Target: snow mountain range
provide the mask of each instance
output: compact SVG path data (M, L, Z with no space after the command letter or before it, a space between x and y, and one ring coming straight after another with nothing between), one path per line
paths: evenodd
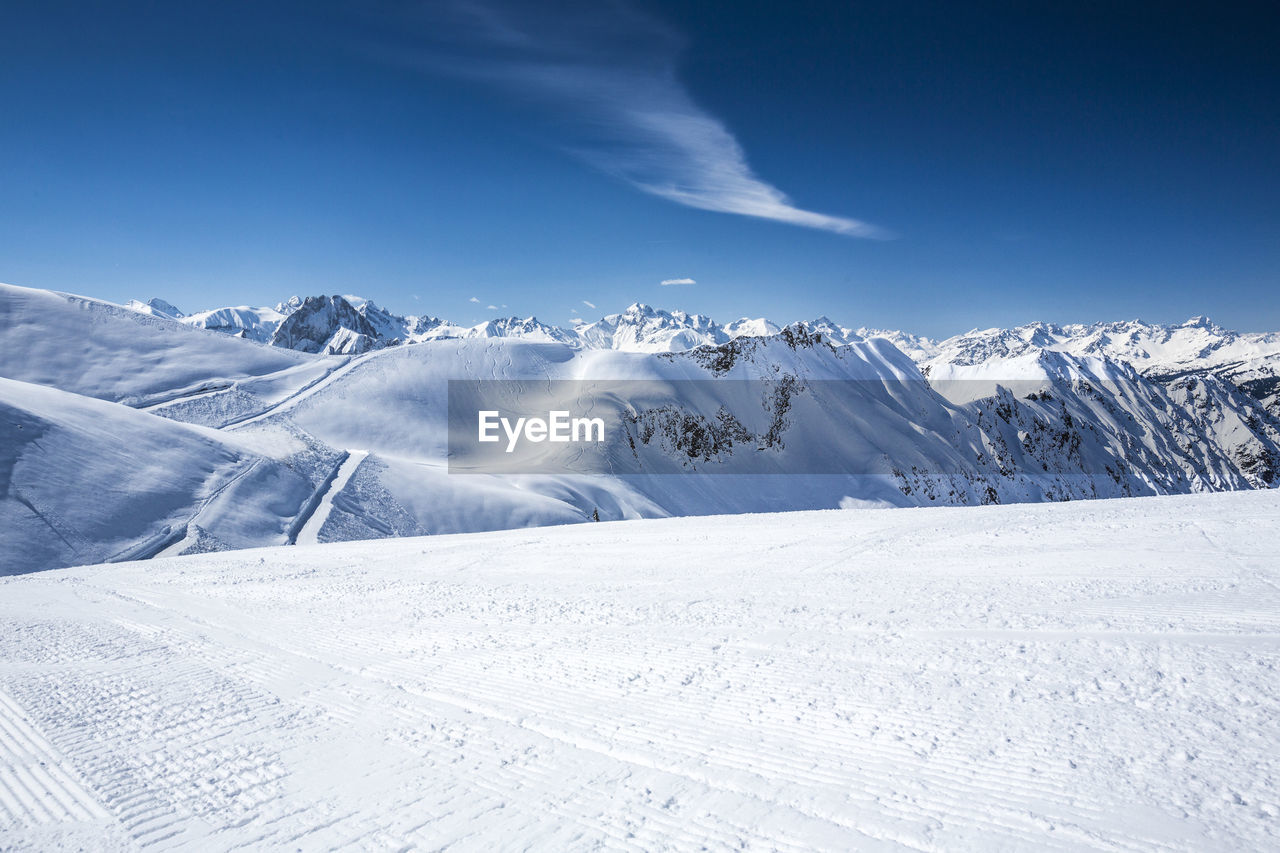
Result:
M743 318L722 324L705 315L661 310L639 302L591 323L579 322L568 328L549 325L534 318L497 318L469 328L431 316L398 315L360 297L335 295L301 298L296 296L273 307L226 307L187 315L163 299L127 303L134 310L268 344L310 353L359 354L382 348L445 338L511 338L562 344L581 349L608 349L633 352L670 352L720 345L741 337L763 337L777 334L784 326L764 318ZM846 327L823 316L798 324L838 347L884 337L919 364L926 373L938 366L995 363L1033 351L1062 352L1079 356L1097 356L1126 363L1159 381L1208 372L1257 399L1274 414L1280 414L1280 333L1239 333L1221 327L1201 315L1179 325L1148 324L1140 320L1066 325L1033 323L1010 329L975 330L940 341L902 331Z
M964 505L1270 488L1280 482L1280 429L1275 400L1280 334L1237 334L1199 318L1174 327L1135 322L976 331L938 342L904 333L845 328L825 318L783 326L759 319L720 324L710 318L641 305L568 329L514 317L465 328L434 317L402 317L355 296L298 297L271 308L225 308L188 315L161 299L121 306L69 294L0 285L0 572L264 545L485 530L593 520L845 507ZM510 470L466 469L472 460L449 440L448 386L457 380L494 380L492 404L515 411L534 402L529 383L589 385L594 412L609 422L609 439L594 447L539 445L535 457L513 454Z
M535 318L500 317L469 328L431 316L398 315L358 296L291 297L273 307L228 307L186 314L162 299L127 303L133 310L256 341L312 353L357 354L380 348L443 338L511 338L560 343L583 349L609 349L634 352L672 352L725 343L738 337L761 337L777 334L784 326L764 318L743 318L722 324L705 315L661 310L639 302L621 312L566 328L543 323ZM927 369L936 364L973 365L1041 350L1102 357L1131 364L1141 372L1165 379L1208 370L1274 407L1280 386L1280 333L1237 333L1200 316L1178 325L1149 324L1141 320L1061 325L1034 323L1010 329L975 330L940 341L902 331L847 327L822 316L799 324L837 346L883 337Z
M237 306L207 310L187 315L164 300L130 301L126 306L138 312L172 319L193 326L308 353L357 354L387 347L445 338L517 338L531 341L560 343L583 349L608 349L635 352L671 352L724 343L737 337L758 337L777 334L783 326L763 318L742 318L722 325L706 315L657 309L639 302L619 313L607 315L592 323L579 322L568 328L546 324L533 317L499 317L474 326L462 326L431 316L397 315L368 300L350 294L293 298L270 307ZM828 341L841 346L874 337L888 337L911 355L933 354L937 349L931 340L903 333L841 327L824 316L802 324L809 330L823 333Z

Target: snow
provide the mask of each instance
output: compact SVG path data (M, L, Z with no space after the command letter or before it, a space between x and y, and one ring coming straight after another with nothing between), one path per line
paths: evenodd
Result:
M151 556L181 541L192 546L202 530L226 548L285 542L284 531L313 486L289 464L259 455L253 441L239 436L162 419L122 406L38 385L0 378L0 471L5 476L0 501L0 575L75 564Z
M169 318L145 314L101 301L79 296L0 284L0 364L5 378L47 385L84 395L136 405L145 405L232 386L236 381L315 364L306 355L189 327Z
M337 311L326 311L303 340L289 334L275 335L286 319L308 303L297 295L273 308L240 306L213 309L186 316L160 299L145 303L133 300L125 306L135 311L180 319L186 324L301 351L353 354L384 346L452 338L514 338L537 342L562 343L579 348L658 353L686 351L700 346L721 344L739 337L765 337L777 334L784 327L765 318L742 318L723 325L705 315L663 310L638 302L619 313L609 314L592 323L574 319L571 329L551 326L531 317L499 317L467 328L430 316L399 316L358 295L310 296L310 303L322 302L339 306ZM889 340L913 358L922 360L938 355L938 347L932 340L902 332L842 327L824 316L798 325L823 335L831 344L844 345L879 337Z
M1280 560L1267 533L1280 523L1280 494L1274 491L958 509L836 511L644 521L247 551L68 569L0 580L0 849L190 850L269 849L781 849L1263 850L1280 845Z
M975 330L938 341L903 331L843 326L825 316L793 325L822 335L827 342L840 346L884 338L930 372L949 365L973 366L1048 350L1083 357L1100 357L1129 364L1144 374L1165 379L1210 371L1259 399L1275 415L1280 413L1280 333L1240 333L1222 328L1202 315L1177 325L1149 324L1141 320L1061 325L1039 322L1008 329ZM351 316L325 320L326 338L320 346L288 336L271 338L284 317L304 305L297 296L274 308L222 308L187 316L163 300L131 301L127 306L140 313L179 318L184 322L297 349L351 354L380 347L448 338L509 338L563 343L577 348L659 353L684 351L746 337L765 337L777 334L783 327L764 318L743 318L723 325L704 315L657 309L639 302L591 323L575 319L570 330L541 323L534 318L498 318L467 328L428 316L398 316L357 295L319 298L343 301Z
M306 545L319 543L319 534L328 520L333 508L334 497L341 493L368 455L367 451L353 451L346 454L335 471L332 481L319 497L319 502L314 512L301 526L296 538L296 544Z
M272 308L264 307L236 306L200 312L180 319L185 324L204 329L222 332L262 343L268 342L286 315Z
M74 349L93 369L67 359L39 364L22 352L12 365L80 393L119 394L147 415L123 406L85 409L76 394L48 398L40 421L57 426L67 443L13 441L0 448L0 464L18 464L20 489L44 495L45 504L26 506L17 494L0 493L0 533L10 572L129 557L276 544L294 540L325 541L481 531L590 521L861 506L1001 503L1276 486L1280 431L1255 404L1224 381L1183 377L1167 391L1128 367L1105 359L1035 349L976 365L936 364L928 380L890 340L878 336L837 348L793 325L772 338L741 338L683 353L637 353L499 337L445 339L342 356L312 356L234 339L92 301L26 291L16 301L18 317L39 317L51 334L36 339L17 325L15 335L45 354L58 322L83 335ZM447 386L450 379L490 380L485 407L515 412L546 399L542 411L559 408L565 383L611 424L608 441L595 447L531 444L496 461L448 444ZM662 409L713 415L723 407L747 432L708 458L690 459ZM766 398L783 380L796 382L776 443L760 444L777 414ZM332 477L344 456L367 452L365 463L332 489ZM655 429L646 437L625 426L635 403ZM252 376L243 362L265 354L287 360ZM212 505L205 498L249 464L253 469ZM170 421L213 427L196 441ZM1019 376L1028 388L992 396ZM113 486L133 482L132 497ZM209 460L223 459L215 477ZM47 311L24 308L41 300Z
M129 300L124 307L145 314L149 314L170 319L180 320L186 316L181 310L161 298L153 298L144 303L137 300Z
M8 572L126 558L291 542L298 536L319 542L671 516L868 506L1000 503L1275 487L1280 484L1280 423L1228 379L1202 373L1160 378L1096 351L1076 355L1051 346L1065 327L1036 326L1008 339L974 337L973 346L928 364L928 380L904 350L929 344L900 334L840 328L826 318L787 327L771 337L740 336L682 352L664 351L689 334L721 339L728 333L708 318L635 305L594 329L604 337L588 348L588 326L563 342L532 318L490 323L484 336L465 334L403 346L384 345L386 335L457 332L434 318L398 318L366 299L292 299L276 313L318 349L372 349L358 354L310 355L189 327L154 312L177 309L157 299L134 310L64 294L5 287L0 293L5 376L62 390L31 411L27 392L5 398L19 423L32 416L60 440L31 442L16 434L0 448L0 468L15 486L0 489L0 539ZM485 410L561 409L562 389L610 423L608 440L595 446L527 445L496 460L450 442L446 385L458 379L489 381ZM368 454L334 489L333 479L342 459ZM1229 335L1206 321L1196 321L1185 334ZM737 429L709 431L721 411L732 417ZM770 329L764 320L742 320L732 327ZM85 395L122 404L85 408ZM201 433L171 428L182 422L218 430ZM773 394L789 382L784 409Z
M741 337L762 337L776 334L781 331L781 327L765 318L753 318L743 317L724 325L724 331L730 338Z
M1139 321L1064 325L1033 323L1010 329L976 330L941 341L932 352L919 359L923 364L946 363L973 365L995 359L1014 357L1037 349L1063 352L1081 357L1101 356L1131 364L1140 371L1163 375L1194 370L1204 371L1225 368L1237 369L1242 365L1276 359L1280 354L1280 333L1240 333L1224 329L1203 318L1193 318L1185 323L1171 326L1150 324Z
M593 349L609 349L633 352L667 352L688 350L701 345L723 343L731 337L720 325L705 315L659 310L642 303L634 303L621 313L608 315L595 322L577 326L573 330L577 345Z

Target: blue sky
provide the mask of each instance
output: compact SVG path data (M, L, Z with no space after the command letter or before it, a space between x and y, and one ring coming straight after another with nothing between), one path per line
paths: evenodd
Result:
M1280 21L1264 4L1154 4L638 2L220 3L18 2L6 3L0 79L0 280L118 300L161 296L186 309L273 302L296 293L359 293L394 309L472 322L508 312L561 324L643 302L730 318L765 315L782 322L824 313L845 324L898 328L934 335L1035 320L1141 319L1176 322L1198 313L1243 330L1280 329Z

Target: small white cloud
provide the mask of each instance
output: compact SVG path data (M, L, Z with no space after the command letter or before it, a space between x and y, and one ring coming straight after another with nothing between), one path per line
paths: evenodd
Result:
M583 324L583 320L579 317L574 317L569 320L569 322L574 325L579 325Z
M418 301L420 297L417 295L415 294L411 297L416 301Z
M490 304L486 306L486 310L498 310L498 306Z
M474 303L480 303L480 300L476 297L472 296L469 300L469 302Z
M693 285L697 283L693 278L679 278L675 279L671 279L660 281L660 286L687 285Z
M596 305L591 302L586 300L582 300L583 304L590 308L595 309Z

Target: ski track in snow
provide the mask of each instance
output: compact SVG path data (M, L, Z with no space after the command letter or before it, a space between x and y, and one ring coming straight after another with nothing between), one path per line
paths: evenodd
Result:
M334 498L342 492L360 465L369 455L367 451L354 450L346 452L314 511L306 519L299 530L295 542L302 545L318 544L318 535L331 514Z
M978 508L806 513L656 520L236 552L61 570L0 580L0 850L84 846L102 850L355 849L809 849L1262 850L1280 845L1280 561L1268 534L1280 521L1280 493L1247 493Z
M7 695L0 693L0 822L41 824L62 821L89 821L109 817L106 813L62 765L62 760L39 732L31 726L22 712Z
M284 399L255 414L231 421L223 425L221 429L233 431L258 423L280 413L288 411L326 386L345 375L366 360L389 351L390 350L379 350L356 356L349 357L346 361L325 373Z

